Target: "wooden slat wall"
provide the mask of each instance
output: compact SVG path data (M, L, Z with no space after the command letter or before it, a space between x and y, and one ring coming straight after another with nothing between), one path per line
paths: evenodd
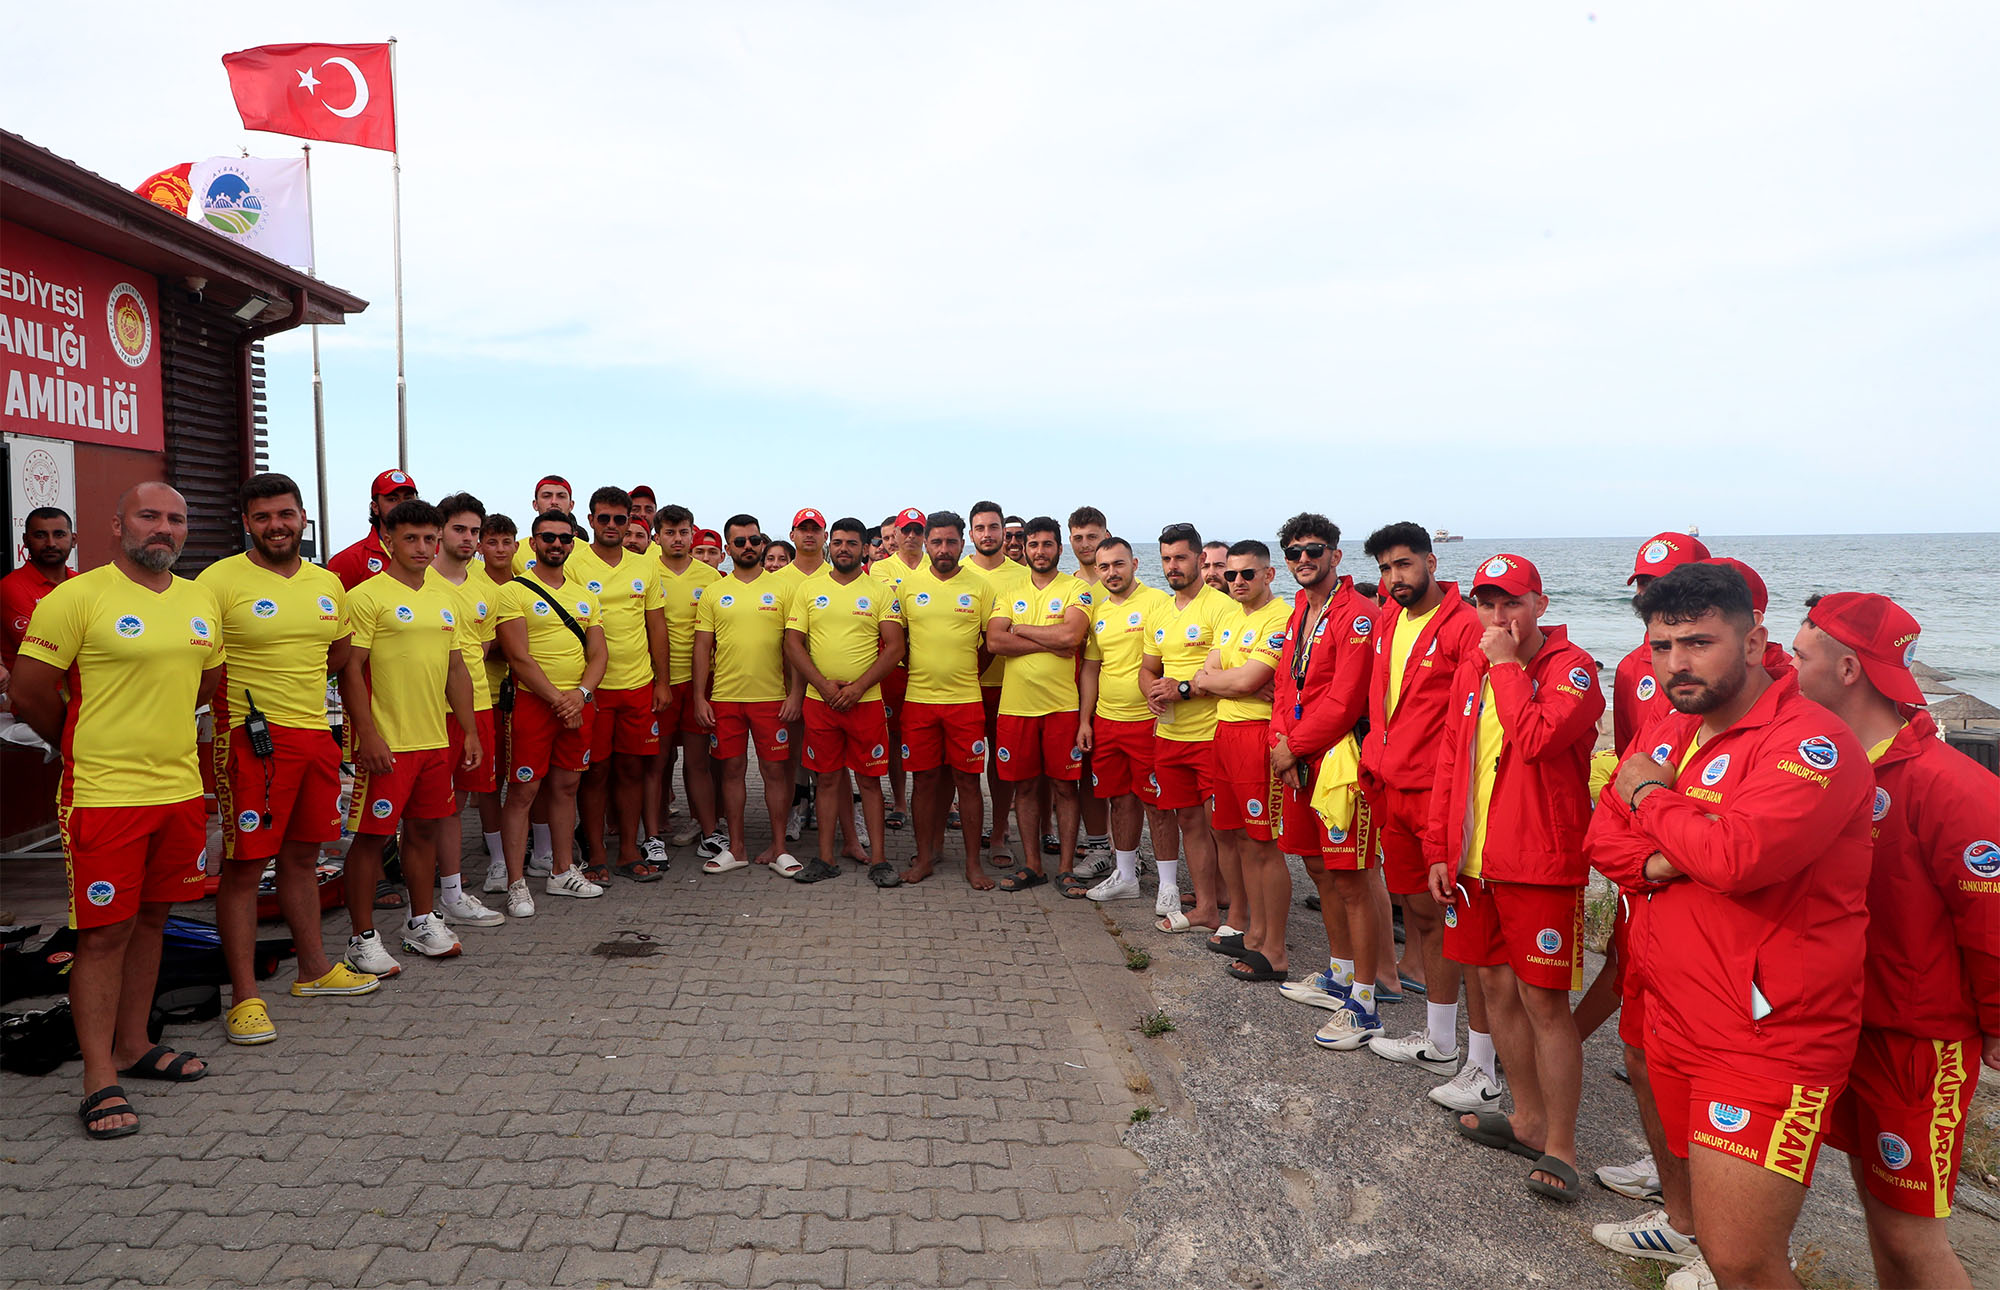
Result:
M189 540L175 572L190 578L211 563L243 549L242 531L234 499L244 474L241 449L239 397L252 397L256 409L258 469L264 456L264 410L261 343L253 352L253 389L239 392L235 341L246 326L221 306L195 302L162 284L162 364L168 479L187 497L190 513Z

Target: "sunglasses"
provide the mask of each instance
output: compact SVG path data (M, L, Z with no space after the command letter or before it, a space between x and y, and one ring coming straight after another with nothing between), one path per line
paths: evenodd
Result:
M1240 580L1250 580L1261 571L1253 569L1241 569L1239 570L1224 570L1221 575L1225 582L1234 582Z
M1328 549L1327 544L1315 542L1288 546L1283 549L1284 558L1294 562L1302 558L1318 559L1325 555Z
M542 533L534 535L537 541L567 544L573 544L576 539L574 533Z
M625 514L614 514L600 513L595 516L595 522L602 524L626 524L630 517Z
M730 547L739 547L759 545L766 545L767 539L762 535L743 535L730 539L729 543Z

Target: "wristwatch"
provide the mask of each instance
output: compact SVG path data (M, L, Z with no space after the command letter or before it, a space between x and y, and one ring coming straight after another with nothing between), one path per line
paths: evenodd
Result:
M1184 700L1191 698L1192 694L1192 690L1190 682L1186 680L1182 680L1178 682L1178 693L1180 698Z
M585 701L590 702L593 698L593 691L588 687L579 685L577 688Z

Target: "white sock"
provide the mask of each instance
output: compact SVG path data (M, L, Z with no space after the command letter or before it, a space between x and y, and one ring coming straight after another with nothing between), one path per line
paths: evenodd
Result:
M532 840L531 854L538 858L552 858L552 842L549 824L531 824Z
M1371 983L1361 983L1357 981L1353 985L1351 991L1351 997L1362 1011L1372 1013L1376 1011L1375 1002L1375 986Z
M1114 855L1116 866L1116 876L1121 882L1128 881L1136 882L1139 860L1138 852L1134 850L1116 851Z
M1159 876L1159 882L1162 887L1178 889L1178 861L1162 860L1156 860Z
M504 847L500 832L489 832L482 834L489 858L504 863Z
M1468 1030L1467 1059L1469 1063L1479 1068L1497 1085L1496 1055L1490 1033Z
M1086 835L1084 840L1086 847L1097 848L1105 848L1110 846L1111 840L1109 834L1097 835Z
M1458 1005L1426 1002L1428 1036L1435 1051L1444 1056L1454 1056L1457 1052L1456 1026Z
M1355 973L1353 959L1330 958L1329 962L1335 980L1338 984L1351 987L1355 984Z
M442 900L448 904L456 904L461 902L463 897L462 874L441 875L440 881Z
M427 914L411 916L407 921L408 930L416 931L420 930L426 926L431 916Z

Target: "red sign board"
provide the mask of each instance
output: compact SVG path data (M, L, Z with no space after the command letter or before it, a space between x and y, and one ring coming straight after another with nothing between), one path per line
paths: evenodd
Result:
M160 348L160 309L154 276L11 223L0 223L0 431L155 451L164 450Z

